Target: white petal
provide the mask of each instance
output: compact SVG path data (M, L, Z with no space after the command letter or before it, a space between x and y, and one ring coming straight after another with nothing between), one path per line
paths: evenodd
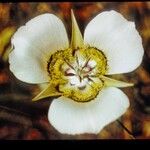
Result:
M37 60L33 57L27 56L23 56L23 58L16 55L15 52L11 52L9 56L10 69L17 78L22 81L29 83L42 83L47 82L49 81L48 74L44 69L45 67L39 59L39 62L37 58Z
M119 118L122 114L124 114L127 109L129 106L129 102L127 97L122 91L118 89L113 87L109 87L104 89L100 92L95 100L86 103L79 103L69 99L70 98L61 97L57 99L54 100L51 105L48 113L48 117L51 124L60 132L66 134L74 134L91 133L98 134L103 128L103 127Z
M70 83L75 85L79 85L80 83L80 81L78 77L76 76L71 76L69 77L68 78Z
M96 62L93 60L92 60L88 62L88 65L92 68L94 68L96 66Z
M125 73L130 72L137 68L141 63L144 51L143 49L141 37L135 27L135 23L127 21L122 15L114 11L105 11L96 16L87 26L85 30L84 37L85 44L87 44L91 46L96 47L104 52L108 60L108 70L107 74L112 74Z
M24 26L20 27L14 35L12 39L12 45L14 45L14 49L11 53L9 57L10 68L11 70L17 78L25 82L34 83L40 83L48 81L48 77L46 69L47 62L49 58L51 53L55 52L57 50L68 48L68 39L65 28L61 20L54 15L50 14L43 14L32 19Z

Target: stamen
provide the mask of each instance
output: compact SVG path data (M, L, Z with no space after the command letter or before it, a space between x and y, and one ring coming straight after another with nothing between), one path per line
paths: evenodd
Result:
M86 84L85 86L78 87L79 90L84 90L86 88Z
M89 58L84 65L81 70L83 70L87 65L91 58Z
M94 78L99 77L98 75L89 75L89 76Z
M79 60L77 55L75 56L78 67L79 67Z
M88 80L92 82L95 82L89 77L88 76Z
M75 74L71 73L66 73L65 71L65 76L75 76Z
M75 70L74 67L65 60L64 60L68 66L74 70Z
M65 71L65 76L75 76L76 74L70 71L72 70L69 68Z
M79 77L79 81L82 82L82 79L80 75Z

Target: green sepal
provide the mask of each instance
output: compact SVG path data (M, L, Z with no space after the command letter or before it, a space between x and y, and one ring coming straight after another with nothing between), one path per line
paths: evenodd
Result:
M71 45L70 45L72 49L77 49L79 47L83 47L83 38L79 28L75 17L74 14L73 10L71 10L71 14L72 26L72 34L71 41Z
M134 86L134 84L133 83L129 83L117 80L109 78L105 76L101 76L100 78L104 81L104 86L109 87L127 87Z
M35 97L31 100L33 101L37 101L44 98L49 97L57 96L61 96L62 93L59 93L52 84L49 84L48 86Z

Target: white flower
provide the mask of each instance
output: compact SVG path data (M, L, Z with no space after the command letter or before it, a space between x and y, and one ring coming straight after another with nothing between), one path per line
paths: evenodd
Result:
M69 43L65 27L59 18L52 14L44 14L31 19L26 25L19 28L12 38L12 45L14 46L14 50L10 53L9 57L10 69L17 78L25 82L38 84L47 82L48 87L32 100L36 100L51 96L59 96L59 98L54 99L50 107L48 114L48 118L50 122L59 132L69 134L93 133L98 134L103 128L103 127L119 118L123 114L124 114L129 106L129 101L126 95L119 89L116 87L123 87L132 86L132 84L127 83L108 78L106 75L125 73L135 70L141 63L144 51L141 38L135 27L135 24L126 20L122 15L115 11L106 11L97 15L87 26L84 33L84 39L83 39L72 11L72 38L70 44Z

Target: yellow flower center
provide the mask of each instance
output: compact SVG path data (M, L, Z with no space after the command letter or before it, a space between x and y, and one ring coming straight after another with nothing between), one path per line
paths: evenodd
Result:
M65 50L61 50L56 52L57 53L52 54L48 62L47 68L51 81L57 90L63 94L61 95L63 95L72 99L79 102L84 102L89 101L95 98L100 90L101 90L104 84L102 79L99 76L104 75L107 69L107 61L105 56L101 51L97 49L92 47L87 47L89 48L79 48L72 50L74 49L69 48Z

